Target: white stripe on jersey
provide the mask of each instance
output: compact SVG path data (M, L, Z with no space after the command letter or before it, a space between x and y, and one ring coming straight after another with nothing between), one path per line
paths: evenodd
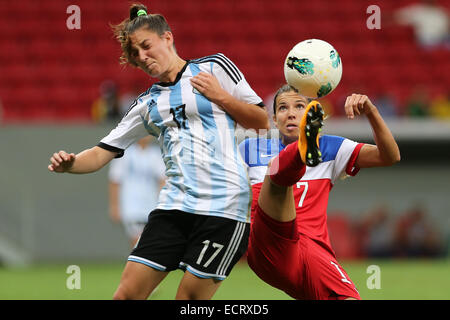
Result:
M333 173L332 182L333 183L340 177L345 173L348 162L354 150L358 143L348 139L344 139L344 140L341 145L335 159L335 169Z
M315 167L310 167L306 166L306 170L305 173L301 179L302 180L309 180L328 179L332 180L333 183L334 181L333 179L335 168L334 166L336 161L332 160L331 161L327 161L321 163Z
M248 170L248 174L250 179L250 182L253 186L253 184L262 183L264 180L265 176L267 173L267 166L263 165L265 166L260 165L262 166L249 167L247 170Z

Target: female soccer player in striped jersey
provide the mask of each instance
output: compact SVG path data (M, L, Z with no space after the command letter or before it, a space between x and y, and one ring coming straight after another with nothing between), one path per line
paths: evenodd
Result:
M199 59L188 61L179 57L175 50L173 34L164 17L158 14L147 14L147 8L142 5L131 5L130 17L114 28L123 51L122 60L137 67L160 81L138 96L120 123L99 144L76 155L62 151L52 155L49 170L56 172L85 173L97 171L114 158L121 156L127 147L145 135L151 134L158 138L166 168L167 181L160 194L157 207L149 216L149 220L136 246L128 258L119 286L114 295L114 299L145 299L170 271L180 268L186 271L181 281L176 295L176 299L210 299L247 248L250 218L249 213L251 190L244 164L241 160L234 132L237 123L245 128L268 129L269 123L262 101L251 88L238 68L224 54L217 54Z
M343 174L355 175L360 168L390 166L400 160L400 153L394 138L375 107L367 96L354 94L346 99L345 112L351 120L356 115L365 115L371 125L376 145L358 143L342 137L328 135L318 136L323 120L323 112L318 101L310 101L301 95L293 88L286 85L279 89L274 99L274 121L280 133L281 139L270 140L258 138L244 140L239 147L247 165L253 191L252 220L248 253L248 262L253 271L264 281L297 299L361 299L354 285L337 261L328 236L326 215L329 193L336 179Z

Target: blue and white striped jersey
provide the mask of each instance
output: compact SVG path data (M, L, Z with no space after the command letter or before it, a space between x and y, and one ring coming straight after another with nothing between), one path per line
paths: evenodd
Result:
M155 135L158 139L166 168L167 181L159 196L157 209L180 210L190 213L223 217L243 222L250 222L251 189L246 170L240 154L235 136L236 122L219 106L211 102L192 87L189 79L201 72L206 72L215 76L223 88L236 98L247 103L262 105L262 100L251 88L240 71L227 57L220 53L187 62L173 83L156 83L137 98L122 121L100 142L99 146L121 154L131 144L147 134Z

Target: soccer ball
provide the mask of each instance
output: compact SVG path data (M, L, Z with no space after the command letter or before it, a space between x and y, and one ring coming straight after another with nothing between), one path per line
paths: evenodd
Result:
M298 90L300 94L312 98L317 98L324 97L335 89L341 80L342 74L342 61L338 53L333 46L325 41L317 39L309 39L301 42L293 47L287 56L284 65L284 72L287 83Z

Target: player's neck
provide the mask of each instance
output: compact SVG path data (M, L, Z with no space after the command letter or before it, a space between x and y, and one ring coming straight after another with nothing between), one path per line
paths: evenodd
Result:
M298 140L298 137L294 138L287 137L283 135L281 137L281 141L284 146L286 146Z
M167 71L163 76L161 76L159 80L162 82L174 82L177 77L178 73L182 70L186 63L186 61L182 59L178 56L176 56L173 62Z

